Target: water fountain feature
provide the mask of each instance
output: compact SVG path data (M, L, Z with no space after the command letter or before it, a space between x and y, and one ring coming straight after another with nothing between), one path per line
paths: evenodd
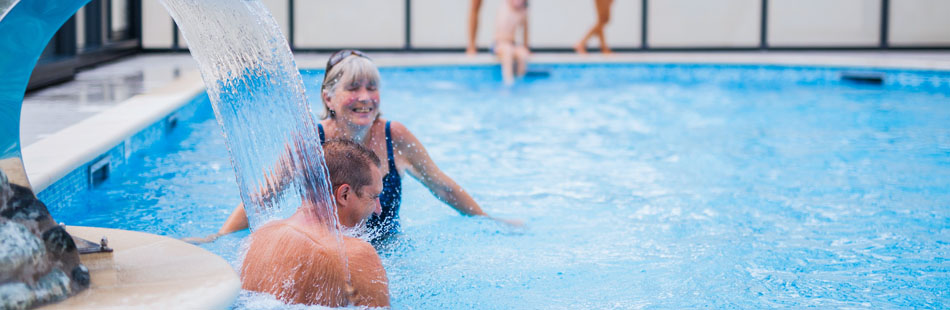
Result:
M332 252L339 253L345 285L335 286L347 291L330 293L342 296L353 294L349 290L350 276L334 200L330 195L329 175L323 157L323 153L303 82L288 44L275 20L260 1L202 0L161 0L181 30L192 55L197 62L219 126L224 134L241 195L252 231L271 220L287 218L300 210L330 233ZM284 277L288 275L273 272L270 277ZM312 265L311 261L299 261L299 265ZM327 286L318 290L334 290ZM277 283L289 281L281 278Z
M275 20L259 1L198 1L162 0L183 33L193 57L197 61L218 122L226 138L243 200L245 204L252 229L272 219L286 217L293 213L304 198L332 206L334 201L329 197L327 174L316 128L305 93L305 88L287 43L284 39ZM327 225L336 227L336 217L331 208L318 215ZM309 169L293 169L301 166Z

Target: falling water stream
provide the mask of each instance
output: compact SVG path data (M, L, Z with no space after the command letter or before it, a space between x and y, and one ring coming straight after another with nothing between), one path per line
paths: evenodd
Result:
M161 0L182 31L192 56L197 62L218 123L225 136L236 178L252 231L272 220L286 218L294 213L305 201L317 206L310 215L317 221L326 225L336 239L341 257L346 262L334 202L329 193L328 175L314 122L307 99L304 85L287 43L276 22L260 1L206 0Z

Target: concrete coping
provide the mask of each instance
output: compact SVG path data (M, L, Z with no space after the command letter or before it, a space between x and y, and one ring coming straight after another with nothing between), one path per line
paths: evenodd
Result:
M137 95L111 108L55 133L24 148L22 154L25 169L35 194L40 192L70 172L110 150L121 142L160 120L181 107L205 90L198 71L189 71L176 80L165 86L145 94Z
M67 226L67 232L81 238L98 241L104 236L108 238L109 245L114 251L110 254L86 254L79 257L90 271L91 283L89 288L63 301L38 308L44 310L73 309L227 309L231 307L240 292L241 286L238 275L224 259L201 248L176 239L141 232L91 227Z

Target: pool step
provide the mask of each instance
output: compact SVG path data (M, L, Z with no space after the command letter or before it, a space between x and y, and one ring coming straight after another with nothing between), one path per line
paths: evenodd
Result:
M110 169L111 156L106 155L97 159L92 163L88 165L88 184L90 189L96 188L101 184L108 179L109 175Z

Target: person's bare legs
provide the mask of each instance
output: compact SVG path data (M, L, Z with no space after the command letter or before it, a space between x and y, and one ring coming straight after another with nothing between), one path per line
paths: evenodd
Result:
M598 24L594 24L596 25L590 29L584 36L581 40L574 45L574 49L576 53L584 55L588 54L587 53L586 48L586 44L590 37L594 35L598 28Z
M510 85L514 83L514 76L513 72L514 60L514 47L512 43L508 42L496 42L495 50L496 54L500 60L501 65L502 69L503 80L506 85Z
M466 54L469 56L473 56L477 53L476 40L477 29L478 23L478 17L482 1L480 0L471 0L471 4L469 13L468 34L468 44L466 50Z
M517 64L517 70L516 75L519 77L523 77L526 73L527 62L530 52L525 46L519 46L514 48L514 57Z
M611 6L614 0L595 0L595 4L597 9L598 16L597 35L600 39L601 51L604 54L611 54L612 52L607 45L603 30L607 23L609 22L611 13Z
M603 29L609 21L610 17L610 10L613 0L595 0L595 5L597 13L598 19L594 26L589 30L579 42L574 45L575 51L580 54L586 54L586 45L588 40L593 36L597 36L599 38L602 53L607 54L613 53L607 46L603 31Z

